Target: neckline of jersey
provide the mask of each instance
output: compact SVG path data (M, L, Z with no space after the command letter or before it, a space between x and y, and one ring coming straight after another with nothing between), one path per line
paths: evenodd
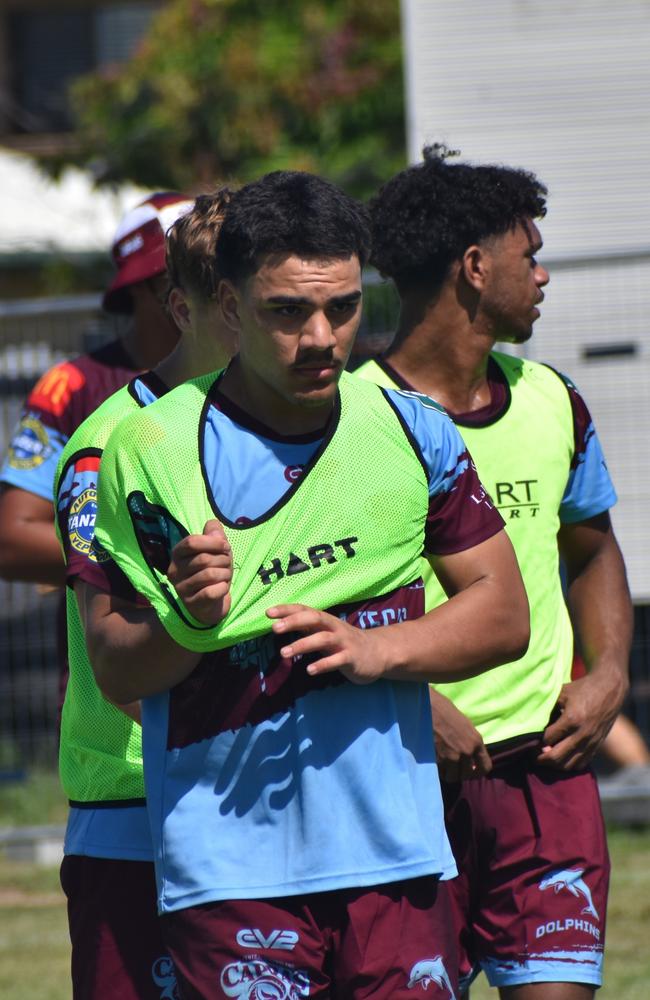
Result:
M309 436L308 440L321 441L311 457L303 467L302 474L265 513L244 523L237 523L228 518L219 507L213 492L206 464L205 447L205 427L210 409L222 409L216 402L216 396L226 399L218 388L224 373L221 373L208 390L199 423L199 452L201 472L209 503L214 513L221 523L234 530L246 530L263 524L274 517L294 496L314 469L333 438L338 427L341 415L341 404L340 387L337 392L332 413L324 432L320 432L320 438ZM240 410L240 414L244 415L250 422L247 428L254 433L259 433L254 428L256 421ZM279 437L280 441L299 443L295 437L290 439ZM227 400L229 407L237 405ZM306 439L304 435L300 440L303 444Z
M488 426L496 422L503 417L510 407L511 399L511 392L509 383L505 374L494 355L490 354L488 358L487 373L487 379L490 391L490 402L484 406L474 411L456 413L445 407L445 411L456 425L471 428L479 428ZM416 393L421 391L407 381L382 355L374 359L376 364L393 380L400 389Z

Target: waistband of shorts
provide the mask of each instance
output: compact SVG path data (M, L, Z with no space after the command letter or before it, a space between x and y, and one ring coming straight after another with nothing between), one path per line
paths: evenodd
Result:
M486 748L493 763L493 769L514 764L522 765L535 762L543 743L543 731L518 735L504 740L487 744Z

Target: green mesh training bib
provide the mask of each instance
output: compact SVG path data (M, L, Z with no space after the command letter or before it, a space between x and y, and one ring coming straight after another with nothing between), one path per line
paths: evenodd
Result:
M59 758L60 779L66 795L72 802L99 802L143 799L141 727L104 698L97 686L87 654L85 640L74 593L66 587L66 611L68 642L69 677L62 713ZM110 397L82 423L67 442L60 459L55 477L55 497L58 497L60 480L67 466L80 454L100 456L112 432L127 415L141 408L126 385ZM61 543L59 520L55 518L57 535Z
M510 397L506 412L493 423L480 427L457 425L474 460L483 485L504 518L507 532L515 549L529 599L531 614L531 642L524 658L490 670L469 680L436 685L478 728L486 744L545 729L562 685L570 679L573 648L572 630L561 587L557 538L560 508L569 477L574 450L573 418L568 391L559 376L546 366L496 352L491 355L507 379ZM429 564L424 571L427 611L447 599ZM367 362L356 374L388 388L396 385L376 362Z
M105 451L100 480L96 538L126 573L137 590L149 599L172 638L186 648L200 652L223 648L270 631L266 609L274 604L299 602L319 608L380 596L419 577L428 499L428 476L397 414L381 390L344 373L332 422L322 443L300 478L262 519L243 525L232 524L219 514L209 492L210 472L204 468L203 439L211 395L199 381L189 382L121 424ZM232 609L217 627L204 627L187 613L166 575L171 549L185 533L200 534L207 520L219 517L233 552Z

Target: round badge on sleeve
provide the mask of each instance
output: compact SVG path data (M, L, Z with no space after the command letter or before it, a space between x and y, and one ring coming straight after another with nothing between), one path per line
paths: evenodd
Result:
M76 551L86 556L94 562L100 561L96 549L92 545L94 534L97 506L97 490L93 487L88 487L75 498L70 507L68 517L68 535L71 546Z
M46 429L40 421L34 417L24 416L21 421L8 449L8 457L9 465L14 468L24 470L36 468L45 462L52 452L48 434Z

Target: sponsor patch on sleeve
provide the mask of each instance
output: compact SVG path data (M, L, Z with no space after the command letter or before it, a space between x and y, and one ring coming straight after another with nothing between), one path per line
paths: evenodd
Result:
M37 383L30 394L28 401L29 406L34 407L58 417L60 417L69 405L72 394L82 388L86 381L84 374L72 363L64 362L45 373Z
M26 414L21 420L12 438L8 451L8 463L10 467L22 470L34 469L43 464L52 454L52 446L47 429L34 414Z
M97 480L100 462L99 456L83 456L76 461L66 476L65 491L59 497L59 510L64 505L67 509L67 532L69 544L72 550L85 556L95 562L101 561L99 551L92 545L94 534L97 509ZM104 558L108 558L108 554L104 552Z

